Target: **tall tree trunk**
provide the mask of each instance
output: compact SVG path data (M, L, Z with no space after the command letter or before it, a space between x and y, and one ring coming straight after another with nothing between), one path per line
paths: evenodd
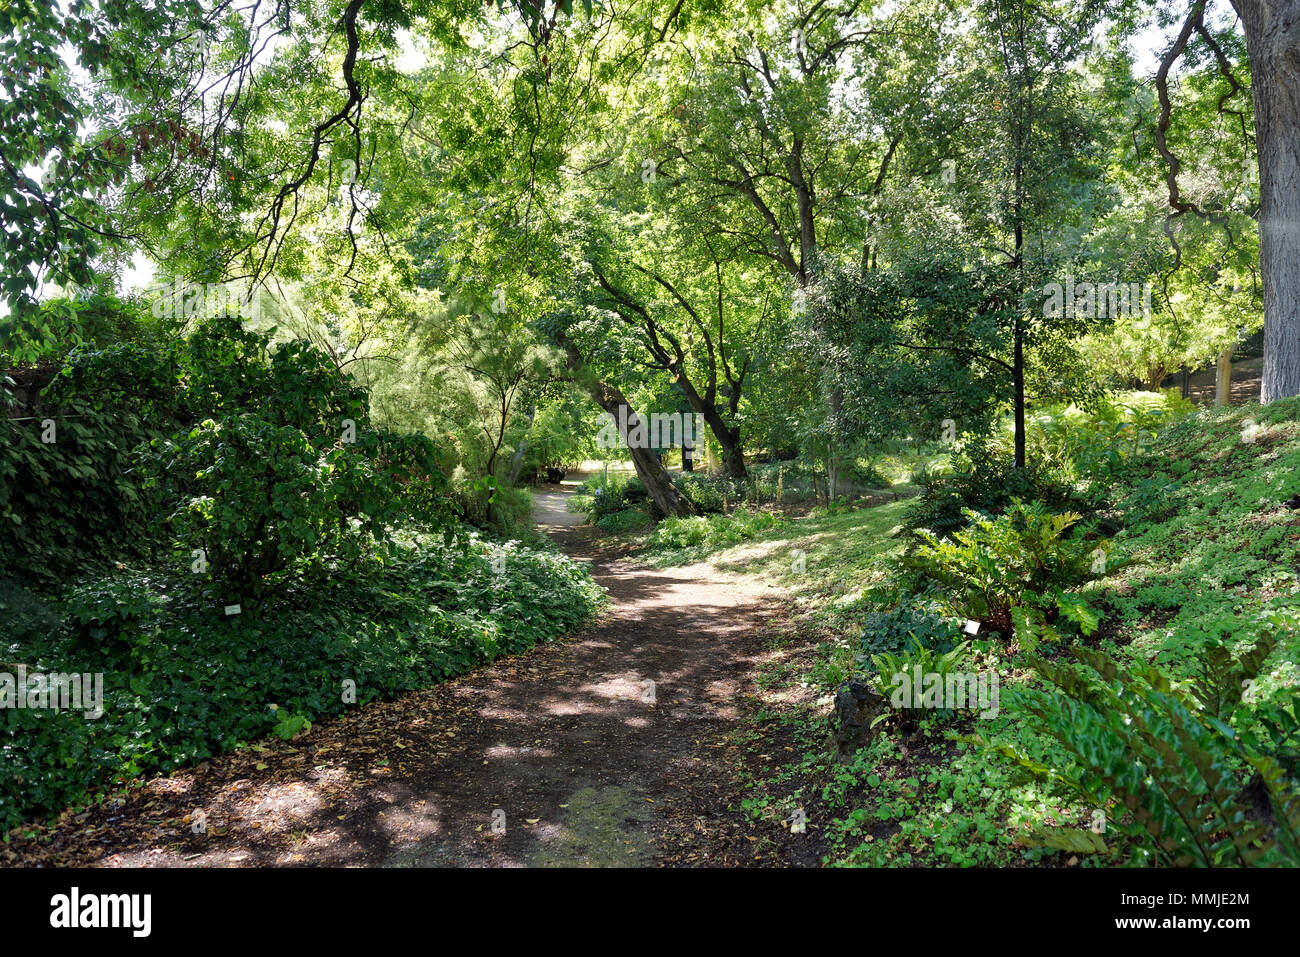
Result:
M1265 315L1262 403L1300 394L1300 0L1232 0L1242 20L1250 59L1260 179L1259 236L1263 299Z
M1232 364L1231 359L1234 346L1229 345L1222 350L1218 358L1216 370L1216 392L1214 406L1219 407L1225 406L1230 402Z
M638 424L642 421L617 387L596 381L588 391L594 400L617 422L624 417L627 424L621 433L639 479L662 514L669 517L693 515L696 511L692 503L679 492L661 461L658 451L647 447L642 443L629 442L627 432L636 430ZM627 408L624 416L620 416L621 407ZM648 423L644 423L643 430L648 429Z
M722 447L722 463L727 477L743 479L747 477L747 472L742 448L737 435L731 437L727 443L720 437L719 442ZM734 430L737 434L739 429Z
M1017 316L1015 321L1013 355L1014 423L1014 467L1022 470L1026 465L1026 424L1024 335L1021 318Z
M677 381L690 407L701 416L717 440L722 450L722 461L728 477L744 479L747 475L741 438L740 426L729 425L715 405L705 399L690 380L679 372Z

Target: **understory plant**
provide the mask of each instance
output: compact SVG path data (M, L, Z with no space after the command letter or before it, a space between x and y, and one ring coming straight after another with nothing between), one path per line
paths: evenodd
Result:
M919 530L920 544L913 555L904 559L905 563L947 586L953 613L988 623L994 631L1007 636L1013 632L1013 609L1022 604L1025 594L1057 594L1103 571L1109 542L1071 538L1066 534L1082 517L1075 512L1053 513L1040 502L1027 503L1015 498L1006 512L994 518L966 509L969 525L946 540L929 530Z
M1156 668L1143 662L1122 664L1095 649L1072 648L1077 664L1033 658L1034 669L1051 685L1047 690L1023 689L1008 697L1007 707L1071 756L1073 767L1050 767L1018 746L967 739L993 748L1054 788L1101 811L1106 829L1122 834L1135 844L1138 863L1209 867L1269 864L1300 865L1300 789L1294 760L1300 727L1290 702L1243 707L1242 696L1283 634L1294 634L1296 621L1273 611L1263 621L1255 645L1236 655L1224 647L1209 655L1202 675L1177 684ZM1105 840L1095 833L1078 842L1077 850L1106 851ZM1251 797L1252 787L1266 796L1270 811L1260 814Z
M880 714L873 723L879 723L895 715L905 730L914 727L923 714L930 713L941 719L951 716L953 710L944 693L949 686L962 684L959 675L964 673L970 646L969 642L962 642L946 651L941 651L911 637L905 649L897 653L885 652L872 657L874 672L872 680L879 694L891 703L891 707Z

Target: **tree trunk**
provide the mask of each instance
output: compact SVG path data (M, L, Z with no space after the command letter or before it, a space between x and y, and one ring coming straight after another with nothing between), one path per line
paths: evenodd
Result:
M1250 59L1259 165L1260 207L1259 217L1260 261L1265 319L1264 360L1261 396L1262 403L1300 394L1300 0L1232 0L1242 20Z
M683 375L679 373L677 381L690 407L697 413L701 415L721 447L723 464L729 477L743 479L747 476L739 426L730 426L715 406L700 395L693 383Z
M679 492L661 461L658 451L628 441L628 432L635 431L640 419L619 389L609 384L597 382L588 390L592 398L618 423L620 419L620 407L626 407L626 424L621 434L639 479L662 514L671 518L695 514L695 507ZM649 428L647 422L642 430Z
M691 439L684 437L682 447L682 472L693 472L694 468L693 459L693 443Z
M1015 322L1013 350L1014 427L1014 468L1021 469L1026 467L1025 378L1024 339L1023 324L1021 318L1017 316Z
M586 369L580 352L573 343L561 334L555 339L566 352L568 366L575 375L575 379L601 408L621 427L621 436L628 450L638 477L662 514L669 517L678 517L697 514L693 504L679 492L673 484L656 451L628 441L628 432L633 431L641 420L618 388L599 380ZM619 416L620 406L627 409L625 416ZM647 422L642 431L649 428Z
M1230 402L1232 364L1231 359L1234 346L1229 345L1222 350L1218 358L1216 372L1216 392L1214 406L1219 407L1226 406Z
M722 463L727 477L743 479L747 477L747 471L744 459L743 450L739 442L738 434L732 434L726 439L719 437L719 443L722 447ZM733 432L738 433L738 429Z

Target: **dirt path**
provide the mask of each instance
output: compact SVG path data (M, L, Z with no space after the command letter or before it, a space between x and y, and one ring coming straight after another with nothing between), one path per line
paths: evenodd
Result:
M506 660L450 683L319 723L303 738L224 755L192 770L153 780L124 799L64 819L43 842L13 849L10 863L95 864L103 866L215 865L604 866L717 861L709 834L726 832L735 844L736 815L728 811L728 736L749 697L764 624L778 612L774 594L762 586L716 580L701 569L647 570L595 545L564 506L565 492L539 493L535 518L611 593L612 610L575 638Z

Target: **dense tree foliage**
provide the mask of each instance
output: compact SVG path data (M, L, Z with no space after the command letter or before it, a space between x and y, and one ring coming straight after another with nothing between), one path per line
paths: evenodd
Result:
M94 786L202 758L257 733L296 730L340 708L339 681L363 683L362 701L419 687L577 626L600 606L596 586L532 528L530 484L573 467L630 466L636 477L594 478L573 498L602 530L641 535L649 552L704 553L782 530L781 509L915 498L896 524L900 552L846 678L866 702L896 664L951 671L972 655L1022 654L1092 636L1102 620L1082 593L1103 577L1114 534L1168 521L1160 489L1140 484L1134 464L1189 407L1190 377L1218 369L1218 404L1229 403L1232 362L1262 333L1260 402L1300 395L1300 10L1294 0L908 0L680 0L516 0L14 1L0 9L0 203L5 237L0 396L0 602L17 622L0 658L59 666L84 658L115 678L121 717L97 732L6 714L3 735L35 734L62 769L94 765ZM1169 863L1274 860L1295 807L1284 747L1295 722L1268 711L1272 737L1224 734L1233 709L1146 666L1085 653L1078 669L1025 657L1047 685L1020 700L1039 737L991 745L1076 796L1129 809L1128 837L1167 835L1154 853ZM1147 758L1223 769L1207 786L1154 799L1144 781L1112 766L1137 733L1111 720L1120 701L1139 709ZM20 786L0 786L0 823L77 800L75 775L11 757ZM1251 680L1294 625L1270 604L1259 657L1233 648L1217 674ZM1238 781L1249 767L1275 808L1276 842L1242 825ZM1189 794L1219 803L1205 828L1179 825ZM952 622L986 626L983 647L959 637ZM1042 762L1068 753L1078 773L1063 779ZM264 694L240 686L258 666L272 673ZM1071 720L1095 731L1100 751L1072 736ZM292 715L275 725L260 709L284 701ZM195 669L216 673L211 709ZM1181 758L1151 738L1184 740Z

